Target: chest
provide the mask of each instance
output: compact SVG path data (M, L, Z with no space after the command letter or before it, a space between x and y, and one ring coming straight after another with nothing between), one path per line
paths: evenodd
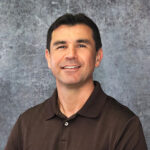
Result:
M112 135L113 135L110 130L106 125L101 123L101 121L85 119L80 119L76 120L77 119L68 121L62 120L51 120L46 122L34 124L33 125L32 127L26 129L23 140L24 150L42 150L40 149L47 150L106 150L104 149L109 150L109 146L113 147L114 143Z

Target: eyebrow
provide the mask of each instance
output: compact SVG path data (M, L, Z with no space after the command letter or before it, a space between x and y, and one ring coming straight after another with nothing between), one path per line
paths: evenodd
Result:
M78 42L76 43L83 43L90 44L90 41L87 39L80 39L76 41Z
M53 46L56 46L62 44L66 44L66 41L57 41L53 43Z

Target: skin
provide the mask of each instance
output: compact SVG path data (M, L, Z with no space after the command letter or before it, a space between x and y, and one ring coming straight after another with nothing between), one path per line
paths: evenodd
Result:
M56 85L58 93L58 100L60 109L62 113L68 117L72 116L74 114L81 109L82 106L84 105L88 98L91 94L94 88L93 79L93 74L95 67L98 67L101 61L103 56L103 52L101 48L96 52L94 39L93 38L93 33L91 29L91 28L84 24L78 24L76 25L70 26L66 25L62 25L55 29L52 33L52 39L50 45L50 53L46 48L45 53L45 55L48 65L56 79Z

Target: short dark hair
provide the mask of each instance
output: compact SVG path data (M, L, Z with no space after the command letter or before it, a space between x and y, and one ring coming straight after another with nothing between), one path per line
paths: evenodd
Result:
M78 24L84 24L88 26L92 29L93 33L93 38L95 42L96 51L98 51L98 49L102 47L102 44L99 30L96 24L88 17L84 14L83 13L79 13L74 15L70 13L67 13L62 16L61 16L53 23L52 24L48 30L47 35L47 48L50 52L50 44L52 36L52 32L57 28L62 25L73 25L71 26Z

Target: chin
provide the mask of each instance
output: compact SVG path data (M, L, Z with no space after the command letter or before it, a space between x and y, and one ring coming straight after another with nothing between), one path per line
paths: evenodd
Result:
M69 80L65 81L61 81L61 85L62 84L66 86L70 86L71 87L79 85L83 82L80 81Z

